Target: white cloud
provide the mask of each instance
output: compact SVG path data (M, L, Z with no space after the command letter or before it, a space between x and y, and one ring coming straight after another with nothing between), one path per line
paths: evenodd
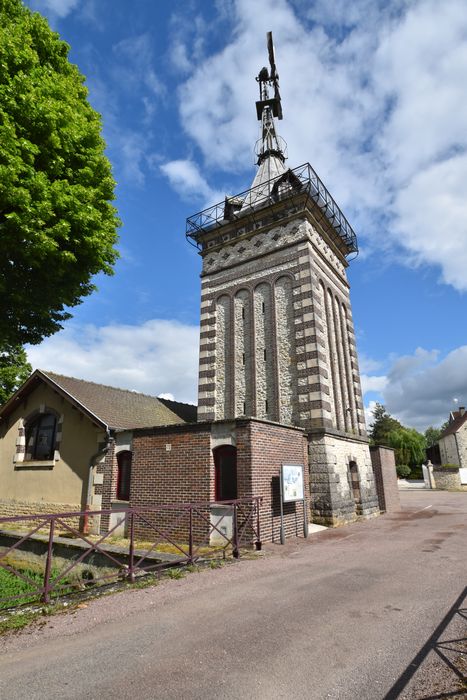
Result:
M385 375L375 376L370 376L362 373L361 377L361 381L362 391L364 394L368 392L383 392L387 385L388 379Z
M157 74L154 67L153 46L153 39L149 33L144 33L139 35L126 38L113 46L113 50L119 61L118 66L116 69L120 86L124 89L134 92L141 89L142 85L149 93L159 97L164 97L166 90L165 86Z
M409 183L397 193L394 206L396 217L395 230L411 253L414 263L428 262L441 265L443 281L460 290L467 290L467 202L466 193L467 171L467 154L455 155L443 161L433 164L414 174Z
M219 190L212 189L202 174L194 161L181 159L168 162L159 166L162 173L168 178L171 185L179 194L181 197L185 198L202 200L206 207L222 200L225 195Z
M52 14L61 19L65 18L71 12L76 8L80 1L81 0L35 0L31 3L34 10L47 13L47 11L51 12Z
M358 359L359 363L360 372L364 374L370 373L381 369L384 363L380 360L376 360L367 356L363 353L359 353Z
M372 424L374 420L373 413L374 410L376 406L376 401L373 400L368 403L368 405L364 407L365 422L366 422L367 431L369 431Z
M199 328L172 320L152 319L139 326L118 324L99 327L91 325L83 326L71 323L61 332L43 341L40 345L27 347L28 359L34 367L117 387L129 389L153 395L175 396L178 401L196 402L198 361Z
M463 88L467 67L467 6L464 0L425 0L382 2L359 0L350 5L342 0L331 3L317 0L311 5L301 0L236 0L229 9L233 23L230 42L216 54L206 57L199 51L191 73L179 92L180 112L185 131L201 150L205 167L238 172L253 162L252 151L256 135L254 107L258 89L253 76L267 60L264 38L266 30L273 29L285 117L278 127L288 143L292 168L309 159L357 228L364 233L367 250L405 250L407 264L439 265L442 280L461 290L467 290L466 202L465 187L467 172L467 102ZM182 57L192 54L189 36L174 40L173 53L179 56L180 68L190 69Z
M132 185L143 186L146 180L146 170L151 167L158 157L151 149L151 132L143 132L122 125L118 92L112 85L112 82L95 75L86 81L89 92L90 101L94 109L104 115L103 124L103 130L118 181ZM150 97L146 102L143 96L142 100L146 116L154 106Z
M422 348L417 348L413 355L402 356L394 360L391 368L388 374L389 379L393 385L403 380L409 376L418 375L435 364L440 352L436 350L429 351Z
M364 392L373 391L380 393L380 402L385 405L389 413L406 425L423 431L430 425L441 425L448 417L449 413L455 406L454 399L457 398L460 405L467 405L467 345L455 349L443 358L439 357L439 351L419 348L411 355L393 358L388 372L383 376L362 376L362 388ZM375 402L371 400L365 411L368 420Z
M143 185L145 181L145 174L144 167L147 162L146 145L144 137L133 131L122 129L113 129L113 146L119 150L120 173L126 181L139 185Z
M116 61L112 63L112 75L114 83L125 96L129 95L140 101L142 108L142 119L144 124L149 127L153 124L154 116L161 102L165 99L167 92L166 87L154 65L154 39L148 32L139 35L127 37L116 44L112 47ZM144 135L147 143L149 135L146 131Z
M192 65L188 58L186 45L177 37L172 43L170 50L170 59L173 66L179 71L183 73L189 73L191 69Z

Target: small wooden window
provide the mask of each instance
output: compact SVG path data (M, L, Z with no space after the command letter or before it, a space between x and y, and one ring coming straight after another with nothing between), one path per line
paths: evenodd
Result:
M51 413L45 413L38 416L26 425L26 450L27 458L31 460L50 460L54 458L56 427L57 421L56 416Z
M130 451L122 451L117 454L118 475L117 478L117 500L130 501L130 496L131 470L132 454Z
M234 446L226 445L222 445L214 450L215 470L215 497L217 501L233 500L237 498L237 451Z

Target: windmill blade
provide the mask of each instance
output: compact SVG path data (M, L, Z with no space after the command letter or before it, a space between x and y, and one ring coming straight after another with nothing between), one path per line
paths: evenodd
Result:
M270 80L272 81L274 88L274 98L276 102L275 110L275 114L279 119L283 118L282 110L280 93L279 88L279 76L278 76L275 63L274 48L272 36L272 32L267 32L267 42L270 66Z
M272 36L272 32L267 32L267 43L269 58L270 67L271 69L270 74L270 78L275 81L278 78L275 63L274 49Z

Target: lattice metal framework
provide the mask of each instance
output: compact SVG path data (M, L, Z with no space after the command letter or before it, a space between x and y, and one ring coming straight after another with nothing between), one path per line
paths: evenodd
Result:
M308 162L269 181L229 198L187 218L186 225L186 238L200 248L200 238L202 234L210 232L233 221L247 219L255 216L257 212L268 206L304 195L309 198L317 205L323 216L333 228L345 246L346 254L358 253L358 246L356 234L341 210L315 171Z

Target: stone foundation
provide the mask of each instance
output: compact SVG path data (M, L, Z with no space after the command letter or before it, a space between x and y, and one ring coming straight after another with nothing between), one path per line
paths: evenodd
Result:
M81 512L82 509L80 504L67 504L51 502L37 501L22 501L6 499L0 499L0 518L5 517L21 516L47 514L53 514L69 512ZM64 520L66 524L74 528L78 529L80 522L78 517L74 518L68 518ZM0 529L5 529L3 527L19 529L22 523L0 523ZM28 527L31 521L25 521L23 526Z
M433 469L433 474L436 486L437 489L444 490L461 490L462 488L458 467L439 467L435 466Z
M308 438L309 444L310 485L311 497L311 515L314 523L336 527L362 518L366 519L380 514L368 443L366 441L354 440L348 437L325 433L318 435L310 434Z

